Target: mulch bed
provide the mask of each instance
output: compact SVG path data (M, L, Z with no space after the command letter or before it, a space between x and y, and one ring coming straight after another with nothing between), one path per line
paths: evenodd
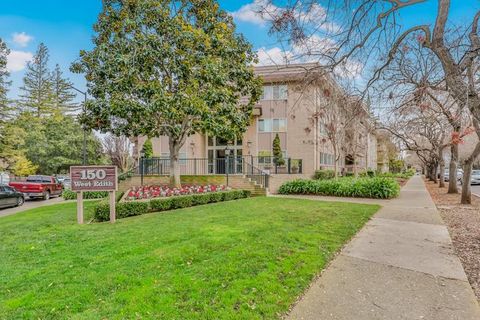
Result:
M472 195L472 205L460 205L460 194L447 194L448 185L444 188L439 188L437 184L426 181L427 188L441 215L449 230L453 242L454 248L462 263L470 283L480 302L480 198Z

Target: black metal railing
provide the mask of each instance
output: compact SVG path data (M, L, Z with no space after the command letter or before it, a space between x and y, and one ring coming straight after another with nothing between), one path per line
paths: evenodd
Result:
M228 157L222 158L183 158L179 159L179 167L181 175L204 175L247 174L249 169L255 168L260 171L270 174L294 174L303 172L303 163L301 159L295 159L289 158L278 161L275 157L267 156L248 156ZM170 175L170 158L142 158L139 162L136 173L147 176L152 175Z
M269 179L270 175L267 172L257 168L250 163L246 161L244 161L245 169L245 176L265 188L269 188Z

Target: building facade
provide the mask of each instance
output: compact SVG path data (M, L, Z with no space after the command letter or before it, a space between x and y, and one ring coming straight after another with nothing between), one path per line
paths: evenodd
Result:
M283 157L286 161L283 167L293 173L300 171L305 174L313 174L315 170L335 168L335 161L338 172L372 169L376 169L376 138L373 122L367 110L362 106L361 111L350 115L351 119L347 119L348 110L354 103L352 98L346 98L340 87L329 77L323 74L318 64L300 64L284 67L272 66L256 67L256 73L264 80L264 91L261 99L255 107L250 125L244 134L233 141L228 141L220 137L212 137L200 134L194 134L188 138L180 153L180 159L204 159L210 174L222 174L226 170L218 164L227 156L239 160L232 173L241 173L242 158L251 159L254 166L267 172L273 173L279 167L274 165L273 151L274 139L278 136ZM169 155L168 137L152 138L154 156L167 159ZM146 138L140 137L135 140L137 158ZM332 135L333 131L338 136Z

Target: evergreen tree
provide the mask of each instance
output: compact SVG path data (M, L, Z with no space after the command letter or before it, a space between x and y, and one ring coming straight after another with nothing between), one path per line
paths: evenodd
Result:
M4 41L0 37L0 130L5 122L10 116L11 109L9 101L7 97L8 90L9 84L10 86L10 81L8 81L9 73L7 69L7 57L10 52L6 45Z
M73 102L75 95L72 91L72 82L67 79L63 77L63 73L60 68L58 63L52 73L53 100L53 107L64 114L70 112L78 110L78 105Z
M148 159L153 157L153 146L152 142L150 138L148 138L145 142L143 146L144 157Z
M278 133L277 133L273 141L273 146L272 144L273 150L273 154L275 163L280 166L284 165L285 163L285 159L284 161L280 143L280 139Z
M27 64L27 69L23 81L23 86L20 88L22 92L20 96L20 105L23 109L23 111L31 112L38 118L51 115L54 111L53 96L53 87L52 74L49 72L48 65L49 56L48 49L42 42L38 48L33 60Z

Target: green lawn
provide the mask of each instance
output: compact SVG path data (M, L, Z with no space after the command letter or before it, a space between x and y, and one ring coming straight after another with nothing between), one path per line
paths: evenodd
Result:
M342 245L350 239L379 208L375 206L262 197L239 200L119 220L116 224L102 223L79 226L75 224L75 203L70 203L36 209L0 219L0 319L276 319L285 312ZM89 216L94 203L88 202L86 206Z

